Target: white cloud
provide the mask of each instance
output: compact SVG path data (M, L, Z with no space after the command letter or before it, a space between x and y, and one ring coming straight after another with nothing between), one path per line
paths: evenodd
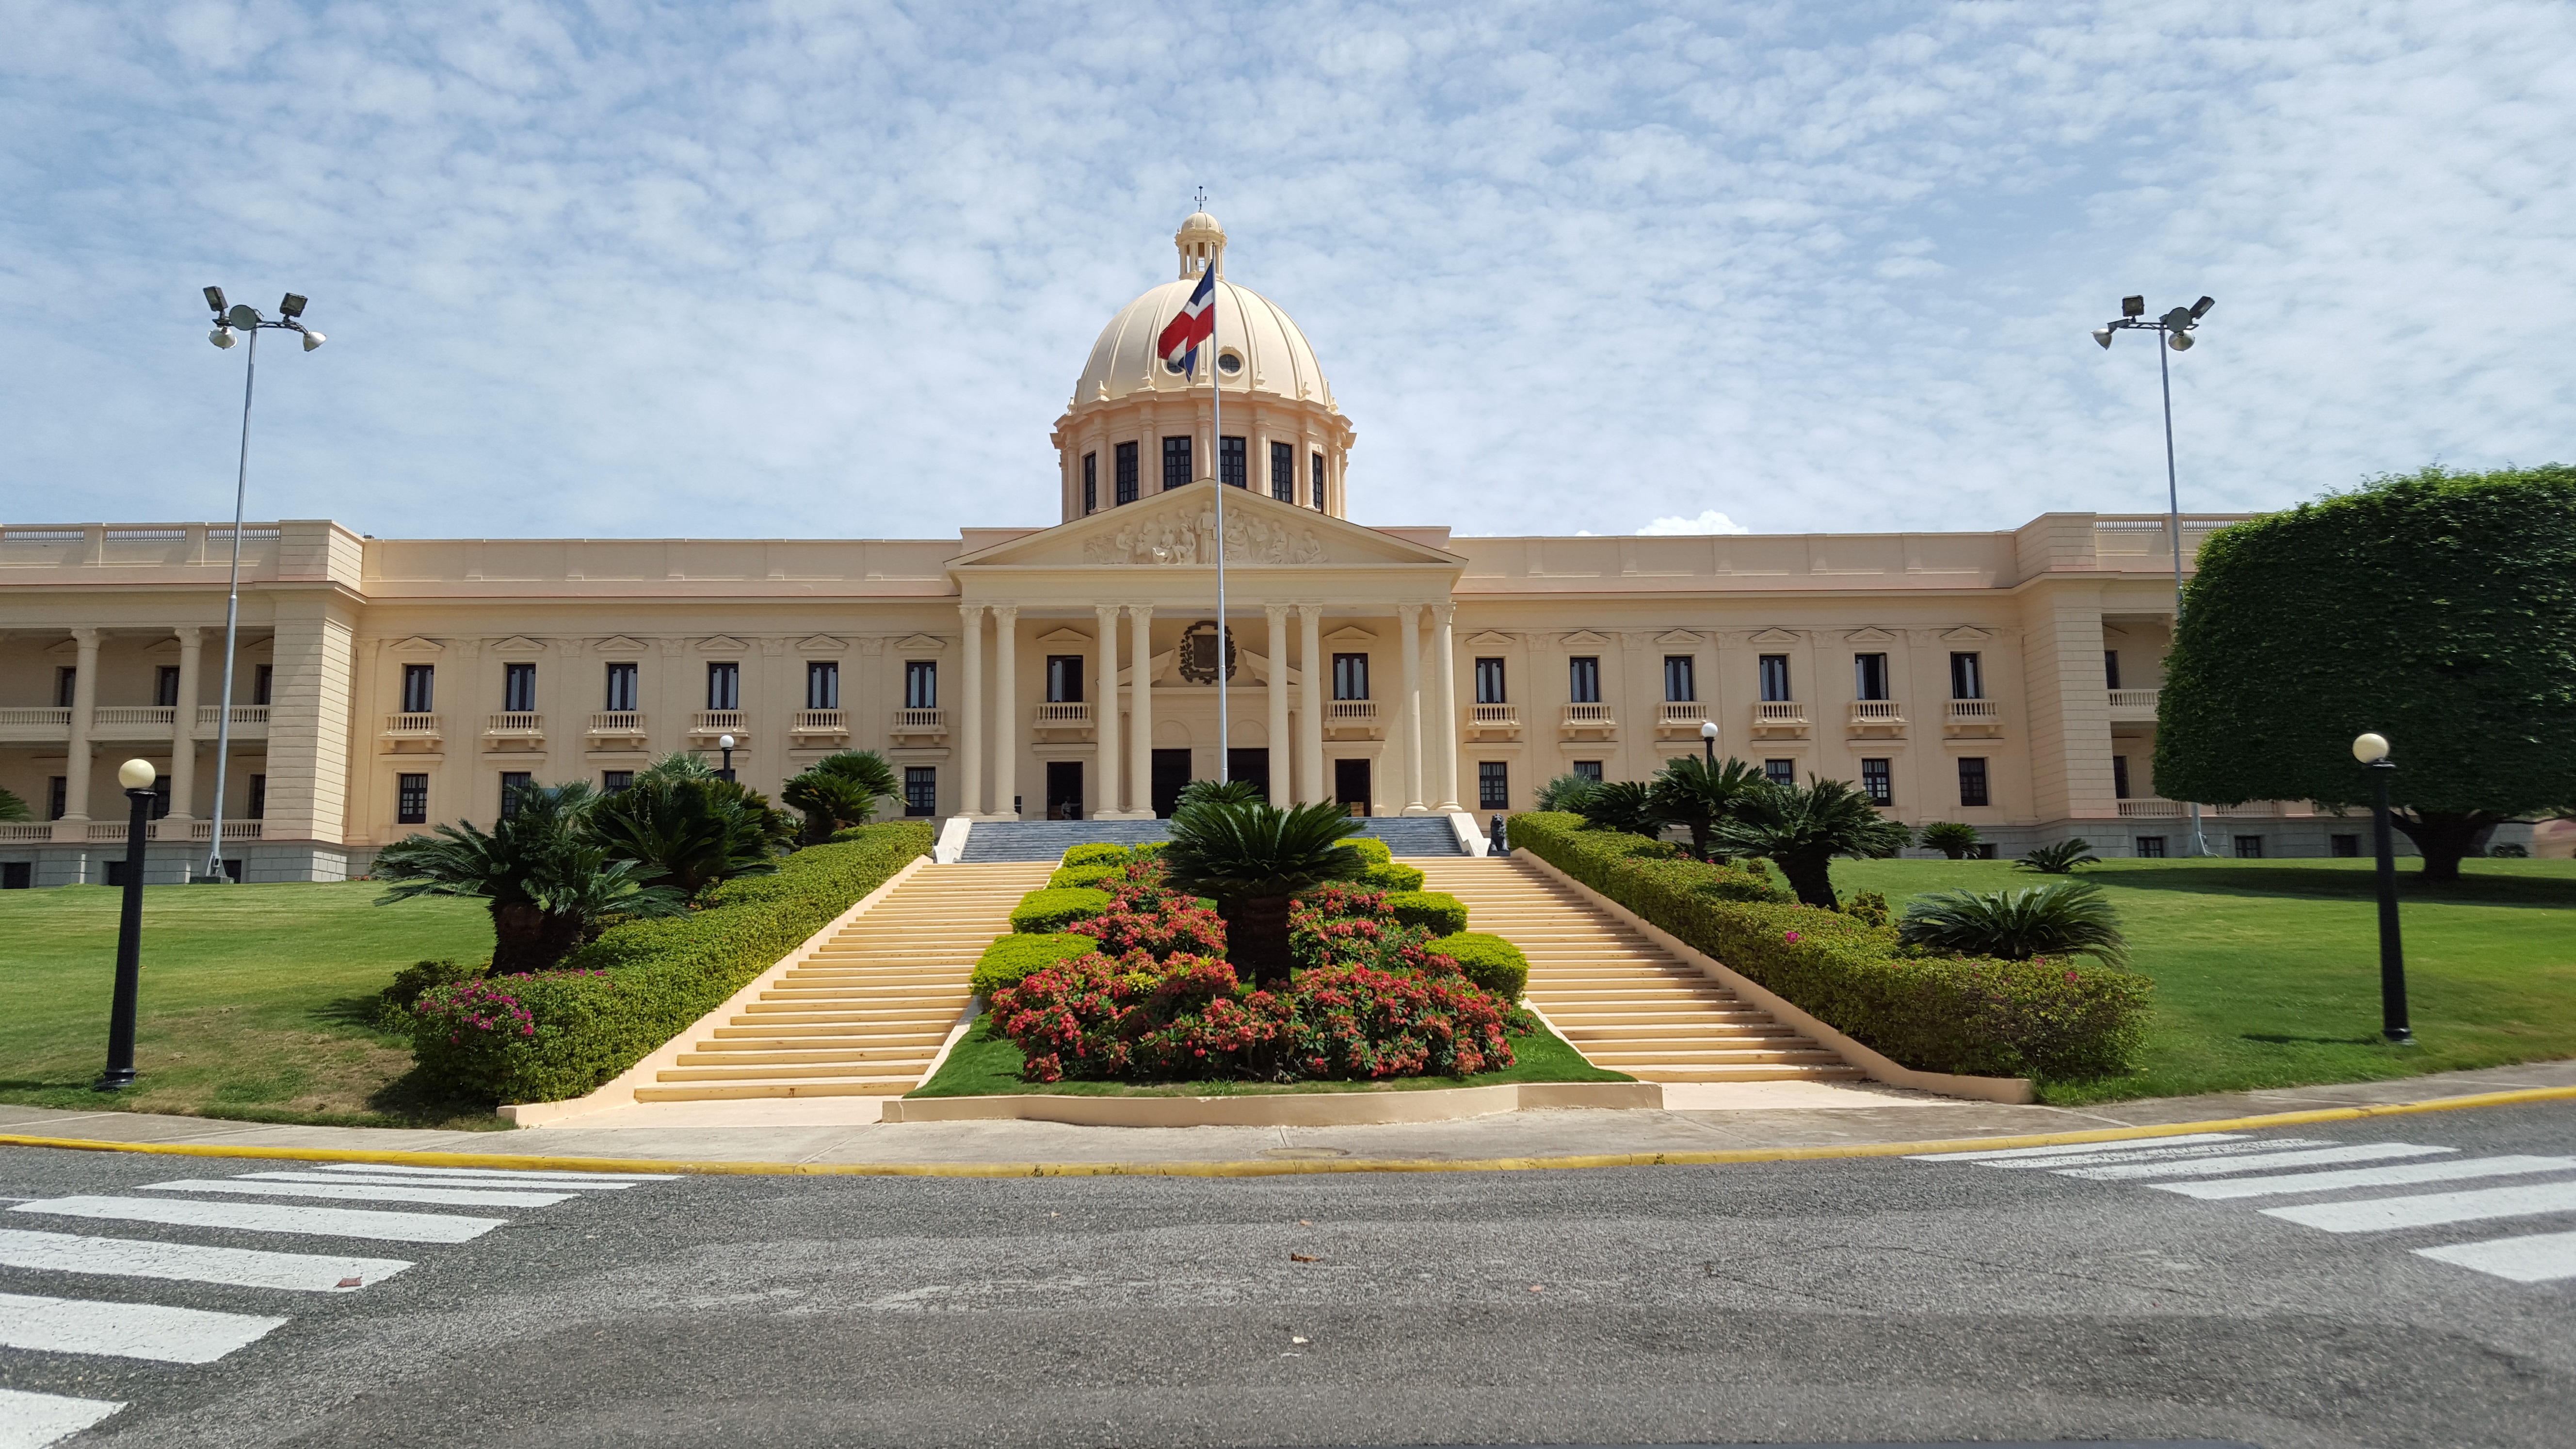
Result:
M1748 527L1736 523L1724 513L1710 508L1695 517L1660 517L1636 531L1641 536L1744 534L1752 532Z
M14 519L209 517L227 506L240 355L208 349L193 298L210 281L258 303L302 290L332 345L263 369L252 461L255 511L340 517L373 533L923 534L1052 518L1050 427L1101 323L1170 268L1167 237L1200 182L1234 237L1232 269L1306 326L1360 435L1350 483L1360 519L1497 532L1621 531L1687 485L1767 530L2007 527L2047 508L2154 508L2164 483L2154 358L2125 341L2106 356L2084 337L2123 293L2220 299L2195 351L2172 362L2186 507L2276 506L2384 469L2576 458L2576 277L2562 263L2576 220L2576 8L2558 4L2027 0L1888 10L1759 7L1717 14L1584 4L1435 11L1292 3L1220 13L1177 4L922 8L837 0L773 7L193 3L12 3L0 99L0 304L53 324L0 349L1 511Z

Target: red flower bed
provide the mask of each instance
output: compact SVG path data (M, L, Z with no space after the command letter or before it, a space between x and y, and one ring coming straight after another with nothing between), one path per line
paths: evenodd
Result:
M1183 956L1222 957L1227 942L1223 918L1185 898L1167 895L1150 902L1141 898L1124 899L1112 894L1119 907L1101 915L1066 924L1065 931L1095 937L1106 955L1122 957L1141 951L1159 963Z

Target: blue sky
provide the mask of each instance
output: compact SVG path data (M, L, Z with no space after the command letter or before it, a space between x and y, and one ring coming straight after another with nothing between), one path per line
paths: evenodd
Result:
M2010 527L2045 509L2144 510L2163 506L2155 357L2133 337L2104 354L2085 335L2133 291L2163 307L2215 294L2200 348L2173 360L2186 508L2277 507L2383 470L2576 460L2576 5L2503 3L1787 5L1161 5L39 3L0 0L0 303L19 322L0 358L0 516L20 522L227 516L242 354L207 347L199 286L262 305L304 291L326 349L267 348L253 446L254 516L332 516L377 535L927 535L1053 520L1052 424L1101 324L1171 269L1170 234L1200 184L1231 233L1230 276L1278 300L1307 330L1358 433L1349 491L1361 522L1453 524L1461 532L1625 532L1708 515L1759 531Z

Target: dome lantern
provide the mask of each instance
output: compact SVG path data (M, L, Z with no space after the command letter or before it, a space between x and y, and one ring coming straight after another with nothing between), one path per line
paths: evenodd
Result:
M1218 220L1203 211L1197 211L1186 217L1174 237L1179 255L1179 279L1194 280L1213 267L1221 279L1224 274L1222 263L1226 234Z

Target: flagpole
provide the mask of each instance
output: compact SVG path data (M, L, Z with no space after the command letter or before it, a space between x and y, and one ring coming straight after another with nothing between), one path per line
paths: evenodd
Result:
M1221 332L1217 323L1221 312L1218 286L1221 282L1220 247L1207 262L1213 276L1209 303L1212 409L1213 479L1216 493L1215 526L1218 643L1219 737L1219 783L1230 782L1229 685L1230 678L1225 575L1226 540L1224 518L1222 463Z

